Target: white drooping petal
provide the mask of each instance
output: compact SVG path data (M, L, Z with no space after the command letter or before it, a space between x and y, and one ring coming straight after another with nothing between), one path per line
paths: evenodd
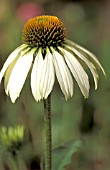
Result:
M37 72L39 60L39 57L43 57L39 55L41 54L38 53L36 58L35 58L32 70L31 75L31 85L32 93L36 101L40 101L41 100L41 96L38 87L39 89L39 86L37 82L38 82L39 78L38 72ZM40 70L40 67L39 68Z
M18 57L20 51L26 48L28 46L24 44L20 46L11 53L4 64L2 69L0 73L0 83L2 79L5 73L5 72L12 61L17 57Z
M60 47L60 49L63 53L67 64L73 75L78 84L83 95L87 98L89 94L89 83L88 76L83 68L79 62L75 57L74 55L73 55L69 52L64 49L61 49Z
M42 98L41 94L40 93L40 78L43 66L43 61L44 63L43 58L41 53L41 49L39 49L39 51L36 57L35 58L31 74L31 85L32 93L36 101L40 101Z
M99 78L97 71L93 63L86 58L86 57L76 50L77 49L72 48L73 52L86 63L90 70L93 76L95 85L95 89L97 89L98 82Z
M65 96L66 100L73 95L73 82L71 74L67 66L63 57L63 56L53 49L52 48L53 58L54 67L55 67L56 76L60 85L61 89Z
M34 64L32 69L31 78L31 83L32 93L36 101L39 101L44 98L45 99L46 99L52 90L54 84L55 78L54 68L53 66L52 57L51 52L50 54L48 47L46 50L46 55L44 59L43 58L41 51L41 49L39 49L39 51L35 59Z
M93 53L88 50L84 48L79 45L76 46L83 51L87 54L88 54L88 55L94 62L95 60L95 64L96 63L99 68L100 66L100 68L105 76L106 74L103 68L97 58Z
M40 90L42 93L44 99L46 99L52 90L54 84L55 78L55 73L53 64L52 55L47 47L46 51L46 55L44 61L45 59L44 64L44 66L42 72L40 86L41 89Z
M97 67L99 67L102 71L105 76L106 74L103 68L95 55L91 52L85 48L76 43L73 42L69 40L66 40L66 41L68 45L72 45L73 48L77 48L75 49L81 52L79 53L86 53L84 54L88 55L89 58L94 62L95 62L96 65L97 63Z
M31 50L31 51L22 56L20 56L15 65L13 69L9 78L9 81L7 85L6 90L7 95L9 94L12 101L14 103L17 98L18 98L24 84L26 79L31 66L32 65L33 57L34 50Z

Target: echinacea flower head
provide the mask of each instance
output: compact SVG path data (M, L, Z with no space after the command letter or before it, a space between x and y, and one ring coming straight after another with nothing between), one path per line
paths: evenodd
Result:
M77 44L71 41L66 38L66 30L62 22L57 17L53 16L38 16L31 19L27 21L27 22L24 26L22 33L22 42L24 43L17 48L10 54L3 67L0 73L0 83L4 76L4 83L6 94L9 95L13 103L18 98L22 89L26 79L29 72L31 72L31 85L32 93L36 101L40 101L42 99L46 99L51 92L53 88L55 81L55 77L57 78L58 82L63 93L66 99L72 97L73 93L73 79L75 79L83 95L87 98L89 94L89 79L87 74L83 67L82 63L86 64L92 73L95 84L95 89L97 89L98 81L99 77L98 74L97 69L101 69L104 74L105 74L104 70L95 55L89 51Z

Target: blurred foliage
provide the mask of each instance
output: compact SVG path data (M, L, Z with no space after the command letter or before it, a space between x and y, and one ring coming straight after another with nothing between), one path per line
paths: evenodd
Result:
M71 142L67 144L64 146L62 146L54 150L53 151L53 160L52 164L53 166L52 170L57 170L55 169L60 170L64 170L66 166L67 167L71 162L71 159L74 153L75 155L78 151L80 146L81 146L81 142L79 141L71 141Z
M77 156L74 156L70 166L65 169L70 170L106 170L110 169L110 160L109 162L110 152L109 146L110 140L110 66L109 58L110 54L110 0L89 0L91 1L83 0L58 0L54 1L50 0L9 0L1 0L0 3L0 65L1 69L4 62L11 51L21 44L21 34L24 23L30 18L39 15L45 14L58 16L64 23L68 32L68 38L86 47L95 53L99 59L105 70L107 75L106 80L100 73L99 87L97 91L94 91L93 80L90 78L91 87L89 99L84 100L75 82L75 88L74 97L66 102L56 82L52 95L52 120L53 142L53 149L72 140L82 140L82 145L80 151ZM0 87L0 94L1 98L0 103L0 126L5 125L3 126L13 125L17 123L22 123L29 131L31 135L31 147L30 142L23 157L19 156L18 160L19 160L21 169L31 169L35 170L40 169L40 159L43 152L43 102L37 103L34 101L29 84L29 79L24 87L20 97L15 104L11 103L9 98L5 94L3 84ZM7 163L11 161L9 156L0 155L0 169L8 169L8 165L2 160L6 157ZM24 159L27 165L24 165L23 161Z

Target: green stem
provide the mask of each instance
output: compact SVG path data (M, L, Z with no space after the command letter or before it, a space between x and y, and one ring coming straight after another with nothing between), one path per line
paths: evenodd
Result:
M44 116L45 132L45 170L51 170L52 166L52 136L51 132L52 134L51 129L51 95L49 95L47 99L44 100Z
M16 155L13 156L12 154L12 166L13 170L18 170L17 160Z

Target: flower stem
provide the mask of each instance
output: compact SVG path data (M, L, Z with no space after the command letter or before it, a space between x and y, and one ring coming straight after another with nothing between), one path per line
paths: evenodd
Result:
M17 159L16 155L12 155L12 166L13 170L18 170Z
M45 170L51 170L52 166L52 141L51 126L51 95L49 95L47 99L44 100L44 116L45 132Z

